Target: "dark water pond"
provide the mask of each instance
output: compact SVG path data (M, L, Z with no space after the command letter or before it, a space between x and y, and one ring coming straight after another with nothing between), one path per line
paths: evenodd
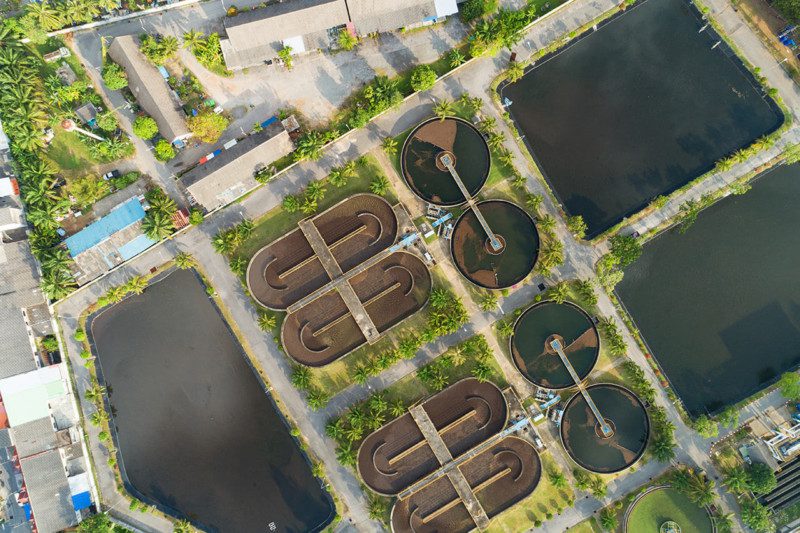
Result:
M645 449L649 434L649 421L645 408L637 397L631 392L619 386L607 384L589 386L587 390L603 417L614 428L614 433L609 437L602 436L596 418L581 394L577 392L566 405L561 426L562 441L568 453L578 464L594 472L607 473L617 472L630 466L640 458Z
M501 88L501 94L514 102L509 108L537 161L569 215L582 215L588 226L587 237L593 237L649 204L656 196L668 194L713 167L718 160L779 127L783 119L779 109L761 90L724 43L712 49L718 38L709 28L699 32L704 23L687 0L647 0L550 58L544 58L518 82Z
M455 168L465 187L472 196L476 195L484 185L488 177L490 166L490 155L488 145L479 131L471 123L455 118L449 118L442 120L435 118L425 122L412 131L405 143L401 155L402 174L408 185L416 195L426 201L440 205L452 206L464 203L466 200L447 169L442 164L437 165L437 156L446 150L455 156Z
M456 265L463 275L473 282L485 288L498 289L509 287L523 280L532 270L538 255L539 243L538 233L531 217L521 208L509 202L496 200L491 200L478 203L481 213L491 229L502 241L504 246L501 252L495 253L488 244L488 237L472 209L465 211L455 224L451 241L451 250Z
M800 166L777 168L756 181L751 191L742 196L731 196L702 212L693 226L683 236L674 230L663 234L645 245L643 255L627 269L617 291L671 382L691 413L712 412L743 399L760 389L800 362L800 285L797 278L800 261Z
M300 532L319 530L332 519L332 505L271 401L247 361L239 345L192 271L176 271L148 288L144 294L130 298L100 313L92 320L91 331L99 366L110 392L122 461L129 483L148 500L153 501L213 531L273 531Z

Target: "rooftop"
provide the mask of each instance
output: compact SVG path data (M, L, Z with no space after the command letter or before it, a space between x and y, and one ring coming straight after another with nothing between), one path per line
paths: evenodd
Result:
M138 198L131 198L113 210L107 215L96 221L77 233L67 238L64 242L73 258L107 239L115 233L145 218L145 212Z
M157 69L139 50L139 43L132 35L115 37L108 49L108 53L112 60L124 68L128 76L130 89L143 109L157 122L160 134L170 142L191 137L182 112L178 103L172 96L170 89L166 82Z
M29 496L35 523L40 532L50 532L61 531L74 525L78 522L72 501L70 488L65 469L58 450L52 450L26 458L21 459L20 463L25 484Z

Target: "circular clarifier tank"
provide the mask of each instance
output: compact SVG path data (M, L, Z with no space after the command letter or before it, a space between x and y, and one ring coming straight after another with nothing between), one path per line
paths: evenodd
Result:
M502 246L497 250L493 248L473 209L467 209L459 218L454 227L451 239L451 252L455 263L462 275L475 284L488 289L501 289L509 287L521 281L531 272L537 259L539 247L539 237L533 220L524 210L512 203L502 200L489 200L478 203L477 207Z
M564 410L560 430L562 442L566 450L573 460L587 470L605 474L618 472L633 465L642 455L646 447L650 429L649 420L644 406L635 394L621 386L610 384L600 384L587 387L587 392L612 431L608 435L604 434L593 412L580 392L576 393L568 402Z
M585 379L596 364L599 353L599 337L596 327L588 314L576 305L568 302L560 303L552 301L544 301L529 308L517 319L510 342L510 347L513 360L518 369L528 380L538 386L550 389L563 389L576 385L559 355L551 346L551 341L557 339L564 348L564 353L580 379Z
M490 153L488 145L481 133L470 122L454 117L443 119L434 118L421 123L410 133L403 146L400 161L402 174L407 184L416 195L425 201L442 206L453 206L462 204L467 200L454 180L445 164L447 159L451 162L469 194L473 196L479 192L487 180L490 167Z

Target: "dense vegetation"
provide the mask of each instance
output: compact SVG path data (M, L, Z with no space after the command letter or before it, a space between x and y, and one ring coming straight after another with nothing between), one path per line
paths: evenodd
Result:
M32 252L40 262L43 276L41 287L50 298L61 298L70 292L75 285L70 266L71 261L66 250L58 246L61 240L56 231L60 225L56 219L66 213L70 206L66 191L62 191L58 176L59 169L46 158L43 130L65 118L74 118L74 106L88 101L101 106L102 100L82 79L68 87L53 75L37 53L20 41L20 36L7 25L0 30L0 118L10 142L29 222L32 227L29 240ZM132 154L134 148L129 139L118 130L113 114L101 114L97 123L107 130L106 141L100 142L80 137L97 161L109 161ZM82 204L103 194L102 186L95 187L83 180L72 186L74 191L82 191Z
M202 65L211 72L223 76L232 76L232 74L226 67L222 53L219 34L215 32L207 36L197 31L191 30L183 35L184 46L188 48Z

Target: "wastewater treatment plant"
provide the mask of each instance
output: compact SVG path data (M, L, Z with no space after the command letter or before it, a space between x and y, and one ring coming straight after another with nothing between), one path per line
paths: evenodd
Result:
M524 377L537 386L552 390L563 390L577 388L577 392L566 402L560 424L560 434L563 445L570 457L588 471L607 474L618 472L630 467L640 459L644 452L649 438L650 424L645 407L635 394L620 385L604 384L583 385L597 363L600 350L600 337L592 319L582 308L570 302L543 301L528 308L517 318L509 344L513 361Z
M400 156L401 173L407 185L423 201L440 206L467 206L454 225L450 243L451 256L460 273L471 282L486 289L504 289L517 284L529 276L535 265L539 249L539 237L534 221L526 211L509 201L492 199L481 201L476 199L488 179L491 163L490 149L485 138L477 128L465 120L451 117L443 119L429 119L414 128L405 141Z

